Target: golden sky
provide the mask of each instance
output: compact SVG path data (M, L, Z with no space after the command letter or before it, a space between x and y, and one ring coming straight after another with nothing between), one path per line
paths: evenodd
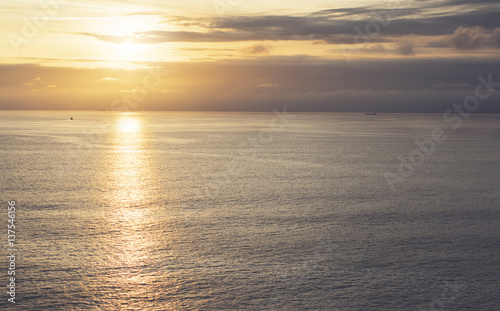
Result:
M500 41L500 2L490 0L473 1L463 0L421 1L403 0L381 1L254 1L243 0L129 1L5 0L0 5L0 109L109 109L116 96L142 88L143 80L155 69L158 77L135 109L267 110L275 103L293 99L299 110L350 111L344 101L352 102L353 110L365 108L364 97L379 98L378 104L410 98L432 99L434 108L441 101L473 90L478 75L498 72ZM401 110L427 111L429 107L401 106ZM59 98L79 94L71 105Z

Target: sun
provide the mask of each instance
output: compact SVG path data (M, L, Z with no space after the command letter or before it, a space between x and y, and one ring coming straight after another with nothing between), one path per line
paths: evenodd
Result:
M141 60L142 45L134 42L130 39L126 39L123 43L117 44L117 50L118 48L117 54L119 58L119 60Z

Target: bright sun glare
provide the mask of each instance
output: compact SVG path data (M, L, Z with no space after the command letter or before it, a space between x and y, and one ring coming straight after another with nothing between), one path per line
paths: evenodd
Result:
M138 119L137 118L129 117L126 117L119 119L117 124L118 126L118 131L124 133L136 133L140 131L140 123Z
M118 45L117 44L119 58L122 60L136 60L140 58L141 45L135 43L131 41L125 41L125 42Z

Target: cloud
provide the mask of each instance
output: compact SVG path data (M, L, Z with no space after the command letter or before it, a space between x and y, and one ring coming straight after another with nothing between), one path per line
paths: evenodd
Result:
M470 28L461 26L450 36L449 41L450 46L460 50L470 50L488 48L500 48L500 28L495 28L491 33L481 26L477 26Z
M137 44L151 44L169 42L229 42L246 41L265 40L259 34L244 32L236 32L216 31L206 32L180 31L149 31L145 32L135 33L133 35L125 36L116 36L104 35L93 33L74 33L76 34L90 36L109 43L120 44L127 42L131 42Z
M138 32L126 37L112 36L96 33L77 33L81 35L91 36L103 41L113 43L122 43L128 41L141 44L152 44L166 42L231 42L254 41L320 41L331 44L356 44L355 38L359 31L364 33L378 29L376 36L370 36L370 43L395 42L397 38L408 35L435 36L452 34L459 27L469 27L480 26L486 29L493 29L500 26L500 3L485 0L481 1L482 5L473 5L472 1L456 0L443 3L449 6L469 4L470 9L452 13L426 1L413 2L414 7L402 8L387 8L372 6L323 10L303 15L274 15L203 17L162 16L164 19L163 23L169 24L179 29L175 31L157 30Z
M486 4L490 4L494 3L497 4L498 2L498 0L449 0L444 4L453 6L458 5L471 5Z
M262 83L264 84L259 84L255 87L261 87L266 88L275 87L279 85L275 83Z
M266 55L270 54L272 50L272 46L268 44L261 44L263 43L259 44L253 45L244 49L243 48L243 53L249 55Z
M372 54L394 54L401 55L405 56L414 55L414 44L410 41L405 40L396 43L392 48L388 48L384 45L380 44L372 44L368 45L368 44L361 48L352 51L355 52ZM336 50L332 50L329 52L333 52Z
M374 44L376 45L372 45L367 48L366 51L373 52L386 52L387 50L384 45L380 44Z
M143 64L171 73L161 81L157 88L149 90L147 99L134 109L141 110L197 110L270 111L275 107L286 104L295 111L369 111L414 112L442 112L454 103L474 94L478 75L486 76L500 71L499 59L430 59L400 58L396 60L380 59L360 59L350 64L342 60L325 60L309 57L263 56L246 60L229 60L209 62L152 62ZM0 65L0 109L91 109L95 110L110 109L111 104L123 95L123 90L134 90L143 83L145 70L127 70L96 68L70 68L27 65ZM500 112L500 105L494 105L500 98L500 94L494 93L489 100L480 105L483 112ZM105 83L100 79L115 76L118 80L112 83ZM494 74L493 81L500 81L500 76ZM40 86L33 80L41 76ZM46 88L47 85L57 85L57 88ZM36 83L27 86L22 83Z
M400 17L409 15L413 15L422 11L422 9L418 8L378 8L374 9L373 7L356 7L354 8L349 8L327 9L319 11L312 13L312 15L328 16L333 17L347 17L351 18L356 17L364 17L375 18L383 16Z
M404 42L397 43L395 47L395 52L398 54L402 55L406 55L406 56L414 54L414 45L412 42L408 41L402 41Z
M464 83L436 83L431 86L432 88L441 89L470 89L472 86L468 84Z

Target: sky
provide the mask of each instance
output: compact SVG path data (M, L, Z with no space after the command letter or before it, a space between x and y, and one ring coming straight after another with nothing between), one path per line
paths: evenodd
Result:
M447 0L435 1L413 0L369 1L196 0L174 1L164 0L128 1L96 0L4 0L0 5L0 109L121 110L271 111L286 105L289 111L378 112L444 112L455 104L462 104L476 94L479 84L490 93L472 112L481 113L500 113L500 73L500 0ZM481 81L490 81L486 87Z

